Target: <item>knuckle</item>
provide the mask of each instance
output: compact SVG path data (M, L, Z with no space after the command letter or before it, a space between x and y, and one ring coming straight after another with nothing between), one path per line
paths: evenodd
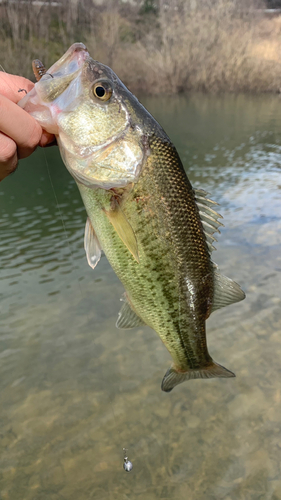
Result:
M12 173L16 170L18 164L18 160L16 155L14 155L14 157L8 162L4 162L0 161L0 181Z
M41 127L39 126L37 122L34 121L34 125L29 136L27 144L27 147L33 150L38 146L42 133Z
M8 141L5 141L1 148L0 159L1 163L7 164L8 163L12 163L12 162L15 156L16 158L17 147L15 142L11 140L6 140Z
M17 167L18 163L18 160L16 154L13 159L8 163L6 167L6 172L7 170L8 175L15 171Z

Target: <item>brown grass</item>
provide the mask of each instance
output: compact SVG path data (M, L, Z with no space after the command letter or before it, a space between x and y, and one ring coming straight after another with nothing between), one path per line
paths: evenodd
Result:
M195 90L214 92L228 91L279 92L281 87L281 17L267 18L257 9L257 2L249 0L175 0L152 2L142 2L142 6L134 7L113 1L105 3L103 7L93 7L91 0L82 0L77 3L67 2L58 10L48 6L37 10L33 7L23 9L19 4L8 4L2 10L2 20L0 44L1 63L7 71L31 77L31 60L37 56L48 66L62 54L73 41L84 41L94 58L111 66L132 91L139 93L144 92L152 94L165 93L170 94Z

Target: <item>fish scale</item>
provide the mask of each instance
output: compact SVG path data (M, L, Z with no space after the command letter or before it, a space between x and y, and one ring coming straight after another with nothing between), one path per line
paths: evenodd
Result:
M140 254L140 263L136 261L122 244L112 243L114 236L114 229L100 209L96 210L87 200L94 200L95 192L80 187L81 192L86 208L103 249L113 269L124 285L133 308L146 324L155 329L170 352L178 368L182 370L198 368L209 363L211 359L207 351L205 331L205 322L207 311L206 297L212 300L212 268L199 214L194 201L193 191L188 181L175 149L170 142L163 142L161 138L153 137L149 144L150 154L138 181L121 207L136 235ZM184 277L188 275L196 291L195 307L196 315L190 314L189 292ZM100 191L96 198L100 200L95 206L107 206L112 194ZM156 205L155 201L160 199L162 203ZM196 243L197 251L192 250ZM198 261L198 250L201 257ZM204 281L207 274L210 278ZM107 201L100 199L106 197Z

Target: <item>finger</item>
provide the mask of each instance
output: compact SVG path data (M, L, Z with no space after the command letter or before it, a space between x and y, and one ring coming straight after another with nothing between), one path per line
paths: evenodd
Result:
M18 158L24 158L30 155L38 145L42 134L42 129L35 119L28 114L28 113L4 96L0 95L0 130L6 135L12 138L16 143L18 147Z
M18 163L17 152L17 147L15 142L9 137L0 132L0 181L2 180L16 169Z
M0 72L0 93L15 103L16 103L24 97L25 92L19 92L18 93L19 89L23 89L29 92L34 87L34 83L21 76L13 75L7 74L9 73Z
M39 146L43 147L47 147L48 146L56 143L56 140L54 135L49 133L44 130L43 130L41 138L39 144Z

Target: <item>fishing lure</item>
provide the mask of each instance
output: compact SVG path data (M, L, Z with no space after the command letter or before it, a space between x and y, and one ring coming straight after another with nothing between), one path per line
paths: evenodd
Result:
M124 456L124 458L123 467L126 472L130 472L133 468L133 465L131 461L129 461L127 454L127 449L123 448Z
M37 81L39 81L42 77L43 75L47 73L47 71L44 65L39 59L36 59L32 61L32 66L33 72ZM53 77L52 75L49 76Z

